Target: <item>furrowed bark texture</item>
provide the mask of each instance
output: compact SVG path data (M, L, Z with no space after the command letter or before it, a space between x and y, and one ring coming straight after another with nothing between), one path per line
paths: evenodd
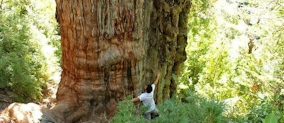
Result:
M57 105L51 110L55 113L65 122L87 121L95 116L106 113L107 117L115 115L117 103L122 100L126 96L132 94L137 97L142 91L144 86L154 82L157 72L161 71L163 80L157 88L156 95L157 102L161 102L165 99L169 98L175 93L176 83L172 78L172 74L178 75L180 66L186 57L184 49L186 45L187 23L187 16L190 6L190 2L186 0L153 0L124 0L56 0L57 6L57 18L60 25L60 30L62 42L62 67L63 71L57 94Z
M145 66L147 70L146 73L149 73L153 75L146 80L147 81L155 80L154 79L155 76L152 76L156 73L151 71L159 70L162 71L163 78L156 92L156 102L159 103L173 96L176 92L177 82L175 76L179 76L183 62L186 60L185 48L187 44L188 22L188 16L191 4L190 5L190 0L154 0L153 4L154 6L153 11L151 17L151 25L150 23L151 31L149 37L150 38L149 42L149 46L147 49L147 59L146 63L150 63L150 66Z

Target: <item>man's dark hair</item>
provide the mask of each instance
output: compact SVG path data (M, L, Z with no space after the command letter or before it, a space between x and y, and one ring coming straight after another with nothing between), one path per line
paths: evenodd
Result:
M147 93L151 93L152 91L152 86L150 84L148 85L146 91L147 89Z

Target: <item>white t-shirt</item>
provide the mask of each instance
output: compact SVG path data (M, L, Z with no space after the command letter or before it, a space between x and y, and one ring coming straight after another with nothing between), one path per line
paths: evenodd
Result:
M152 90L151 93L149 93L145 92L138 96L138 97L140 100L141 102L142 100L143 105L146 106L150 105L150 108L145 112L150 112L154 110L156 107L154 100L153 95L155 89L155 85L154 84L150 85L152 86Z

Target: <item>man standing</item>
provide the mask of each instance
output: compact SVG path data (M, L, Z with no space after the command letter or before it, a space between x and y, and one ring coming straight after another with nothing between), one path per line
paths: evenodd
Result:
M154 94L155 86L157 86L157 85L159 81L160 75L160 71L157 75L157 77L154 83L155 84L148 85L144 87L144 92L140 95L137 97L132 99L132 102L142 101L143 105L146 106L150 106L150 108L144 113L144 117L145 116L147 120L151 120L151 114L156 115L158 115L158 111L156 107L153 95Z

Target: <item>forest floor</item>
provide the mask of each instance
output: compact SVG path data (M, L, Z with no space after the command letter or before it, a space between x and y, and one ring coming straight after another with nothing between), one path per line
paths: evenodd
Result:
M55 104L56 99L56 95L59 83L61 79L61 71L63 70L59 69L61 70L56 71L48 80L46 83L46 85L43 91L43 97L41 101L38 103L42 106L47 106L45 107L50 108L54 106Z

